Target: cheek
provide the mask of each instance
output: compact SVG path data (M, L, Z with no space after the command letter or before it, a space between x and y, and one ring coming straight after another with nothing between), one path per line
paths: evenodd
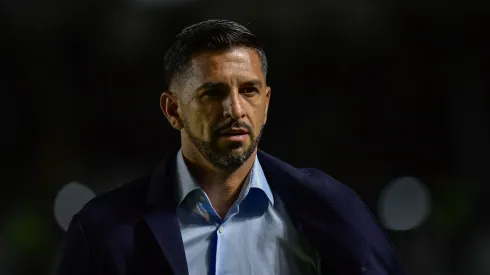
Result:
M213 124L212 115L208 110L198 109L196 109L189 112L193 115L188 115L189 121L192 125L189 126L192 128L193 133L194 133L206 139L210 137L212 135L215 124Z
M223 106L218 103L214 104L206 104L206 106L201 109L200 110L200 115L199 119L201 120L201 124L209 131L213 131L220 122L222 122L223 118L222 111L222 107Z
M196 111L191 108L187 107L188 108L183 108L180 115L184 124L184 128L185 126L187 130L188 131L194 134L194 135L199 134L200 130L199 121L200 123L199 117L196 112Z
M261 128L266 119L266 106L264 105L257 108L256 107L253 114L256 124L256 128Z

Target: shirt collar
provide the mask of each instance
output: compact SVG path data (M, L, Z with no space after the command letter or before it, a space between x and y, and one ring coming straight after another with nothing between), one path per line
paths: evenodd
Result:
M177 154L177 164L176 166L177 170L177 174L176 178L177 182L177 196L178 202L180 205L188 194L195 190L199 190L201 189L194 178L191 174L185 162L183 157L182 150L179 150Z
M191 174L185 162L183 157L182 150L179 150L177 154L176 164L177 172L177 195L178 203L181 204L184 199L194 190L202 190L194 178ZM261 166L259 161L257 157L255 157L254 165L245 182L238 199L240 201L244 199L249 192L251 188L262 190L268 198L272 205L274 204L273 196L270 188L268 184Z

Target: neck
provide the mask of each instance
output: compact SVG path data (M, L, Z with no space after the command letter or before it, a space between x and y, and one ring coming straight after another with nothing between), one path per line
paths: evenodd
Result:
M224 217L238 197L244 182L253 166L257 152L257 148L254 152L244 164L235 170L230 171L219 169L210 164L202 155L195 151L187 150L183 146L182 150L184 158L190 172L196 180L197 182L209 198L214 208L222 219Z

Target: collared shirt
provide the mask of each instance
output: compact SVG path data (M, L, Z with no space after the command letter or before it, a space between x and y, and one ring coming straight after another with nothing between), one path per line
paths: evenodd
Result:
M199 186L188 170L183 158L182 151L177 153L177 196L179 203L177 211L188 267L190 275L261 275L276 274L280 275L297 274L320 274L319 260L315 251L308 243L305 237L298 232L281 204L276 202L257 158L250 173L247 177L238 198L222 220L213 207L207 195Z

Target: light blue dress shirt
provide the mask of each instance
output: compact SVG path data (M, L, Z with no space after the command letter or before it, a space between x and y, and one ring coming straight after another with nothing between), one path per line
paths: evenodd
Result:
M247 178L237 200L222 220L212 206L206 194L199 186L188 170L183 158L182 151L177 153L177 186L179 203L177 211L189 271L189 275L262 275L275 274L279 275L300 274L304 275L315 274L320 274L318 255L301 234L299 234L281 204L274 201L274 197L268 184L258 159L256 158L252 169Z

